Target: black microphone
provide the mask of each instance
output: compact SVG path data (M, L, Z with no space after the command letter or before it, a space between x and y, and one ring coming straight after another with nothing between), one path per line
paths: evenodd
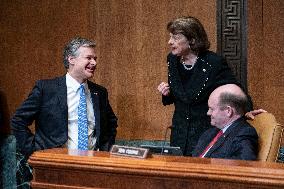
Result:
M165 132L164 139L162 146L162 148L160 154L163 155L164 150L167 138L168 131L170 128L171 130L173 126L171 125L167 127Z

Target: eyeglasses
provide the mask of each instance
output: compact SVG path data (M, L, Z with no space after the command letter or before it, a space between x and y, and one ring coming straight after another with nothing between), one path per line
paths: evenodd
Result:
M186 37L182 34L180 33L176 33L178 34L170 34L170 40L177 41L181 40L182 39Z

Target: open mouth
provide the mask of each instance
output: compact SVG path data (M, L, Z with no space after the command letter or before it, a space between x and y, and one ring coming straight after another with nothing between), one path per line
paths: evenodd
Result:
M90 72L94 72L96 68L96 66L88 66L87 65L86 70Z

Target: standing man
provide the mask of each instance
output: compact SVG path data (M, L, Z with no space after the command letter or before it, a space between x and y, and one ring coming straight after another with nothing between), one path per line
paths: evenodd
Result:
M194 151L193 152L193 156L197 157L218 158L248 160L256 160L258 151L258 136L256 130L248 123L244 117L248 103L247 97L240 87L234 84L226 84L215 89L209 97L208 104L209 109L207 114L211 119L211 125L215 127L209 129L202 134Z
M18 150L27 158L35 151L45 149L59 147L67 147L68 149L91 150L97 150L108 151L115 142L117 123L117 119L109 103L107 90L103 87L88 80L93 77L97 62L97 57L95 51L96 42L79 37L71 40L64 49L63 60L67 73L63 76L47 80L41 80L37 81L33 89L28 97L16 111L11 121L12 131L17 140ZM35 121L35 133L34 135L28 127Z

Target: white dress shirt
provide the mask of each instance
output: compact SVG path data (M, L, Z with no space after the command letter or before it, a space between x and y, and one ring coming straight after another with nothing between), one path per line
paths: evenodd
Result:
M78 149L78 110L80 95L80 83L78 82L67 73L66 76L67 95L68 115L68 138L67 145L68 149ZM91 98L91 94L88 87L87 82L83 83L83 84L85 88L87 109L88 125L88 148L89 150L93 150L95 146L96 141L95 132L95 119L93 105Z

